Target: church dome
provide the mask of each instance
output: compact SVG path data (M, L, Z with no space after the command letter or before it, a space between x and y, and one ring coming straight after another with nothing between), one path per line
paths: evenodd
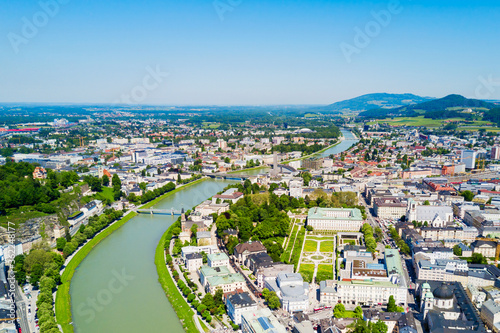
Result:
M436 288L433 292L434 297L440 299L452 299L454 294L453 291L447 284L443 283L440 287Z

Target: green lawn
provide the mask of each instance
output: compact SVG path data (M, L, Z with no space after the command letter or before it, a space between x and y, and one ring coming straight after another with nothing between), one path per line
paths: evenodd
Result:
M303 228L299 228L299 230L297 234L297 238L295 242L295 245L292 251L292 254L290 262L294 264L294 269L296 269L300 259L301 249L302 251L302 245L304 241L305 233L306 230Z
M290 261L290 257L293 249L294 242L296 238L299 227L298 225L294 225L294 228L293 228L286 248L281 257L281 261L285 262L289 262Z
M220 126L220 124L214 123L204 122L203 125L204 128L215 129L219 128Z
M138 214L132 212L102 231L81 248L69 262L61 276L61 285L59 285L56 295L55 307L57 323L62 327L64 333L74 332L73 326L71 325L72 321L71 306L70 294L69 293L71 280L74 274L75 270L90 251L104 239L127 222Z
M316 282L324 281L325 280L329 280L333 279L333 265L329 265L321 264L319 266L318 264L318 269L316 277Z
M318 241L325 240L329 240L333 241L335 238L336 237L328 236L324 237L314 236L310 236L308 235L307 239L316 240L320 240Z
M333 252L333 240L331 241L324 241L320 243L320 252Z
M417 117L400 117L388 118L374 121L367 123L371 125L377 123L386 123L392 126L417 126L434 127L438 127L443 124L443 120L436 120L428 118L424 118L424 116ZM455 120L463 120L462 118L452 119Z
M462 131L479 131L480 129L484 129L488 132L499 132L500 130L500 128L496 127L488 126L460 126L462 127L458 127L457 130Z
M338 318L355 318L355 314L354 311L346 310L345 310L342 316Z
M312 282L312 280L314 272L315 265L313 264L301 264L299 272L302 276L305 282Z
M198 330L194 322L193 317L194 313L187 302L185 300L180 293L167 268L164 253L164 244L168 231L168 229L163 235L157 246L155 254L155 263L159 277L158 280L183 326L185 332L192 333L198 333Z
M381 124L385 123L392 126L409 126L432 127L439 127L445 125L451 121L459 122L458 130L467 131L477 131L482 128L488 131L492 132L496 132L500 131L500 128L493 126L492 122L488 121L479 120L471 121L467 121L463 118L436 119L424 118L424 116L420 116L416 117L397 117L381 119L372 121L367 124L373 125L377 123Z
M116 201L114 199L113 189L110 187L102 187L102 192L97 193L94 195L95 199L103 201L107 200L106 199L110 201L108 202L112 202Z
M317 242L313 240L306 239L306 241L304 245L304 252L316 252L317 248Z

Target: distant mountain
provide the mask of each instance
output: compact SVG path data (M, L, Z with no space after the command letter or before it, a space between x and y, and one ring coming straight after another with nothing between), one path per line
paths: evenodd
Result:
M417 104L431 100L432 98L423 97L410 94L399 94L377 93L363 95L352 99L337 102L323 107L320 110L334 112L359 112L374 109L391 109L403 106Z
M448 114L444 111L451 112L456 111L455 108L484 108L489 110L495 108L495 104L480 100L474 99L468 99L460 95L452 94L440 99L436 99L412 105L403 106L391 109L380 108L366 111L359 114L362 117L384 117L389 115L394 116L413 116L430 113L441 112L444 118Z

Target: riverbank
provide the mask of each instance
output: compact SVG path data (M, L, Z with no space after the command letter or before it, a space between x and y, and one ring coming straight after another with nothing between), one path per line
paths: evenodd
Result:
M240 169L232 171L226 172L228 174L234 174L243 173L248 171L252 171L262 169L267 167L269 166L263 165L259 166L250 168Z
M84 245L75 253L66 266L61 276L61 283L58 287L56 295L55 306L56 321L62 328L64 333L73 333L71 306L70 287L72 279L76 269L95 246L122 226L132 218L138 215L138 213L131 212L121 219L115 222L98 234ZM188 187L205 181L208 178L203 178L190 183L182 185L173 190L162 195L139 207L139 209L146 209L151 207L166 198Z
M137 208L140 209L146 209L150 208L169 196L174 194L186 188L200 183L208 179L210 179L206 177L194 181L186 184L184 184L175 188L175 189L162 195L139 207Z
M166 265L164 243L172 227L171 225L165 232L159 242L155 252L155 263L158 275L158 280L183 327L186 333L198 333L199 331L194 321L195 315L190 306L185 300L178 290L176 285Z
M312 154L307 155L296 159L288 160L283 162L283 164L289 164L290 162L303 160L307 158L313 157L317 155L321 154L326 151L338 145L344 141L344 137L343 136L339 138L337 142Z
M56 295L55 308L56 320L63 330L64 333L73 333L74 329L72 325L71 303L70 292L70 283L76 269L92 249L112 233L138 214L134 212L131 212L102 231L80 248L74 255L66 266L62 275L61 276L61 283L58 287Z

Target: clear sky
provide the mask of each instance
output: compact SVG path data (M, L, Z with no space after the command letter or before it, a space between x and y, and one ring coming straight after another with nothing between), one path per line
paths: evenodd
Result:
M350 1L290 0L272 1L250 0L40 0L0 0L0 102L137 103L142 104L201 105L326 104L372 92L407 93L437 97L457 93L473 98L500 99L500 5L499 1L426 0ZM490 76L494 83L485 85Z

